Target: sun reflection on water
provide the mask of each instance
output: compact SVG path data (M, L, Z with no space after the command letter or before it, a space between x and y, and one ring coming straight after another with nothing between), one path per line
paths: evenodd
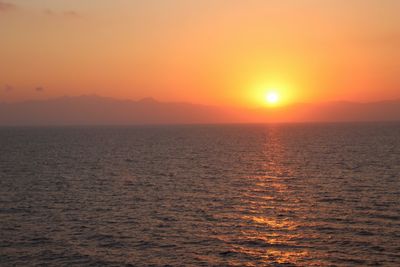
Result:
M261 224L266 226L270 229L281 230L283 229L288 230L295 230L297 225L293 222L289 220L286 219L282 220L278 220L271 218L252 216L243 216L243 219L253 221L254 223Z
M266 137L263 149L263 156L265 160L261 165L262 173L249 177L253 182L248 192L243 194L242 205L242 214L241 219L245 222L246 230L241 232L242 243L235 246L235 250L239 252L259 259L258 261L267 264L275 263L278 264L297 264L301 262L310 255L306 247L299 245L297 241L303 237L299 228L301 228L300 222L296 221L293 215L298 209L297 205L301 200L292 194L290 187L290 179L294 178L291 169L284 163L285 153L286 153L284 144L280 139L279 127L272 127L267 129L265 133Z

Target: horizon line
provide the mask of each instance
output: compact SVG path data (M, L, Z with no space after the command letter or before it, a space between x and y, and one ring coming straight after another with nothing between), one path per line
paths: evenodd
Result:
M149 102L151 101L155 103L164 104L188 104L193 105L213 107L228 108L235 108L258 109L262 108L271 109L270 107L264 106L251 107L247 106L237 106L217 105L213 104L197 103L186 101L163 101L156 98L152 96L148 96L137 99L127 98L122 98L100 95L95 93L93 94L69 95L56 96L40 99L31 99L12 101L0 101L0 104L18 104L30 102L43 102L65 98L72 98L95 97L101 99L106 99L123 102L131 102L135 103L148 101ZM369 104L385 102L395 102L400 101L400 98L394 98L392 99L385 99L373 101L365 101L337 100L324 101L314 102L294 102L274 107L272 109L278 109L292 106L301 105L317 105L337 103L362 104Z

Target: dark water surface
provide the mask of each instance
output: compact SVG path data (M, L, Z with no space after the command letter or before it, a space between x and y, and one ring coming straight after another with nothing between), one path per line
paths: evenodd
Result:
M381 123L377 124L243 125L205 126L21 128L0 128L0 265L87 266L107 265L116 266L166 266L400 266L400 123Z

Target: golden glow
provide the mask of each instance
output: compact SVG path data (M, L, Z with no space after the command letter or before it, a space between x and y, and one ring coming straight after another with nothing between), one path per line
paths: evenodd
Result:
M249 89L246 96L242 98L242 103L246 101L251 107L257 106L260 108L271 107L269 108L282 107L301 101L306 97L308 97L307 93L302 90L306 85L294 74L287 75L283 76L278 73L271 73L270 75L262 77L262 75L254 76L251 82L246 85ZM301 90L301 95L299 94Z
M156 5L151 1L117 1L99 0L90 2L62 0L56 1L8 1L4 2L18 2L13 10L1 11L0 23L8 26L1 29L0 57L4 66L0 72L0 101L15 101L71 95L94 94L122 99L138 99L150 96L162 101L199 103L212 105L258 107L274 106L279 107L296 103L310 103L340 100L363 102L399 98L400 79L398 73L400 61L396 36L400 29L399 1L355 1L351 6L341 1L313 1L299 0L295 6L279 1L162 1ZM279 100L266 99L267 90L276 88ZM63 14L71 9L78 15L72 16ZM34 91L35 87L44 87L43 92ZM52 16L41 10L52 10ZM2 90L7 85L15 90Z
M273 105L277 104L279 102L280 98L279 94L275 91L271 91L266 94L266 100L268 104Z

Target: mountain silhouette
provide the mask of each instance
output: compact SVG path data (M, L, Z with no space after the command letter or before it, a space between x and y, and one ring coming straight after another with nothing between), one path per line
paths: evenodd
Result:
M91 95L92 96L62 97L38 101L29 101L14 103L0 103L0 125L124 125L147 124L189 124L212 123L254 123L277 122L333 122L356 121L400 121L400 100L374 102L370 103L334 102L315 104L296 104L284 107L270 109L266 108L259 109L229 108L186 103L160 102L152 98L145 98L138 101L116 99Z

